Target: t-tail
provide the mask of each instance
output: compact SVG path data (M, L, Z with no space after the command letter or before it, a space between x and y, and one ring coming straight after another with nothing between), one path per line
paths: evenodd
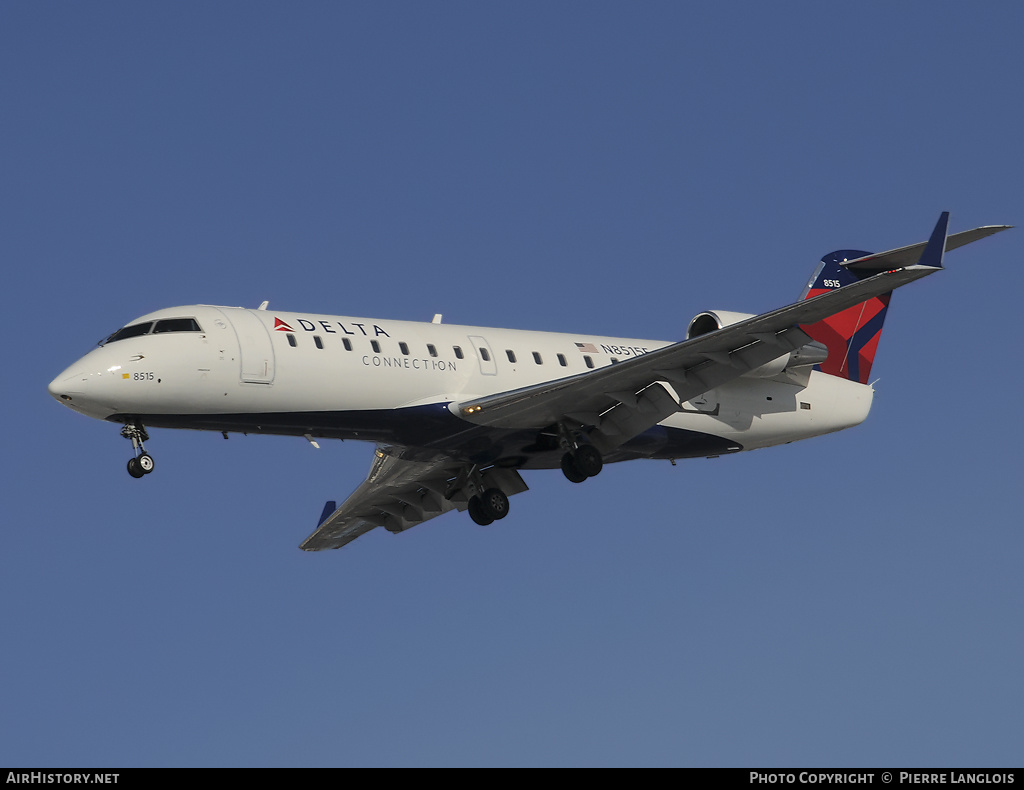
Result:
M829 352L826 360L814 367L825 373L865 384L868 382L892 295L889 291L815 323L801 327L812 339L825 345ZM943 212L928 242L877 255L859 250L837 250L824 256L804 291L802 299L809 299L870 277L883 271L908 265L934 270L942 269L943 254L947 248L948 212ZM913 256L907 260L908 254L918 256L915 264Z

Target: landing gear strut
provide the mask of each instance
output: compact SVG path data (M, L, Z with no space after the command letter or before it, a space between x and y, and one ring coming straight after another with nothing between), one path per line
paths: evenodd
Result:
M135 478L140 478L152 472L155 466L154 458L144 450L144 442L150 438L143 425L139 423L130 422L124 425L121 431L122 437L131 440L135 456L128 461L127 468L130 475Z

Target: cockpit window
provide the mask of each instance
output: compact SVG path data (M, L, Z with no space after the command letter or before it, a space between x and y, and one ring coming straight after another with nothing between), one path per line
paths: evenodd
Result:
M126 326L107 337L100 345L105 345L105 344L129 338L148 334L153 325L153 322L144 322L144 323Z
M170 332L202 332L201 328L194 318L175 318L173 319L165 319L157 321L153 332L154 334Z
M103 345L125 339L145 335L150 333L157 334L175 332L201 332L202 330L195 318L173 318L159 320L155 322L145 322L124 327L103 340L99 345Z

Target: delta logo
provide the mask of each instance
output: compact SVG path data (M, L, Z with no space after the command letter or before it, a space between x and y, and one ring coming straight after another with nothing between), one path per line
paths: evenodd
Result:
M358 336L391 337L390 333L380 326L373 324L368 325L360 322L350 322L319 320L315 323L311 320L300 318L294 319L304 332L322 331L328 334L336 334L340 332L346 335ZM292 333L298 331L290 324L275 315L273 331ZM368 327L372 327L372 332Z

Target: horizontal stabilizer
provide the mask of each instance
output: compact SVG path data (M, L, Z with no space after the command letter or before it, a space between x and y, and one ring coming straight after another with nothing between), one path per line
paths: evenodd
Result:
M917 244L885 252L869 255L843 263L845 268L865 274L871 274L921 263L925 264L921 259L928 243L923 242ZM947 236L945 247L945 251L950 251L1003 231L1014 227L1009 225L994 225L981 227Z

